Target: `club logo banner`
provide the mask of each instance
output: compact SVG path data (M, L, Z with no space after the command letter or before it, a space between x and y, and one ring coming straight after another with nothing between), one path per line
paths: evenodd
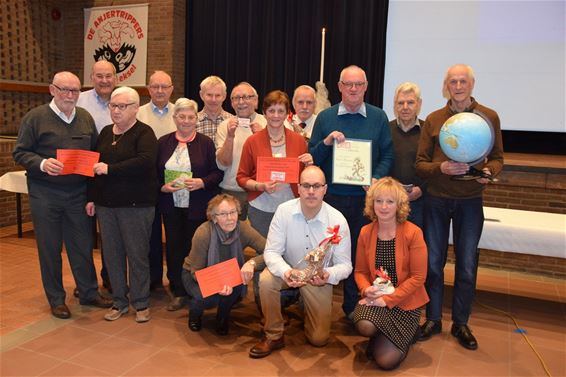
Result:
M139 86L146 86L147 40L148 14L148 4L138 4L121 6L84 8L85 23L84 52L84 82L86 86L92 85L90 78L92 66L98 60L107 60L115 66L118 79L118 85Z

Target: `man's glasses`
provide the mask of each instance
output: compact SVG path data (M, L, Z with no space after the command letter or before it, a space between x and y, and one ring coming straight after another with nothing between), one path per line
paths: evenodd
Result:
M340 83L344 86L349 89L351 89L355 87L363 88L367 83L368 82L350 82L340 81Z
M150 85L149 88L153 90L157 90L161 89L162 90L166 90L172 87L172 85Z
M327 185L326 184L314 183L316 184L302 183L299 185L304 189L308 191L309 190L312 188L315 191L317 191L323 187Z
M238 212L237 210L233 210L228 212L223 212L217 213L214 215L220 218L225 219L229 217L229 216L233 216L238 214Z
M239 102L241 100L245 101L249 101L255 98L256 96L252 94L252 95L233 96L232 95L231 100L235 102Z
M54 84L52 84L55 88L59 90L63 95L67 95L70 93L74 94L72 95L76 95L80 94L80 89L62 88Z
M120 111L124 111L128 106L136 104L134 103L129 103L121 104L109 103L108 106L110 109L111 110L115 110L117 107Z

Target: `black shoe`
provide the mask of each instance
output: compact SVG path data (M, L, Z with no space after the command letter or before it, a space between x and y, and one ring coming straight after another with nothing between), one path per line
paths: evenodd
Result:
M470 350L475 350L479 347L476 339L472 334L470 328L466 325L460 325L452 324L451 334L458 339L459 343L464 347Z
M202 320L200 316L196 317L193 317L189 315L188 326L191 331L196 332L200 331L202 328Z
M419 341L424 341L430 339L433 335L441 333L442 329L442 323L439 319L438 321L426 320L424 324L420 326L420 334L418 338Z
M216 331L217 335L224 336L228 335L229 329L229 319L227 318L217 318Z

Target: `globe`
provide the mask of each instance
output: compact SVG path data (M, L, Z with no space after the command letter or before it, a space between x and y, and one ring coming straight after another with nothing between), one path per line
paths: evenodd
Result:
M492 148L494 143L494 132L490 124L481 116L475 113L463 112L450 117L442 126L439 135L439 141L441 148L445 155L453 161L466 163L473 165L480 162L488 155Z

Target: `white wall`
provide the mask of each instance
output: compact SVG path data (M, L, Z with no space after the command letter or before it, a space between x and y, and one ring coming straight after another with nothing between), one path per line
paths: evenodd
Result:
M413 81L421 87L423 100L421 118L425 118L428 113L443 106L446 102L441 93L443 79L447 68L455 63L467 63L475 69L476 83L473 95L479 102L497 111L502 121L502 129L507 130L566 132L565 119L565 1L410 1L390 0L388 26L384 95L384 109L391 120L394 116L392 108L394 91L397 85L405 81Z

